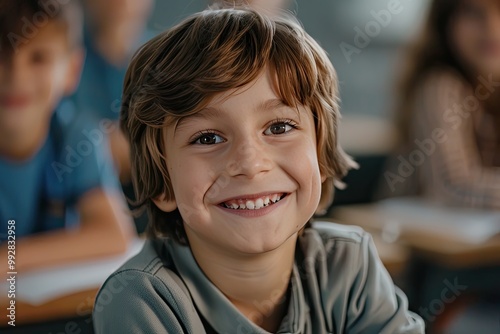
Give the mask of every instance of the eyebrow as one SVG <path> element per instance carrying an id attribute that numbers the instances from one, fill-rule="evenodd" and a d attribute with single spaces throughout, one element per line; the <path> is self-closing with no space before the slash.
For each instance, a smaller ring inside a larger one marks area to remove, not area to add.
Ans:
<path id="1" fill-rule="evenodd" d="M 281 99 L 275 98 L 273 99 L 265 100 L 258 105 L 257 110 L 269 111 L 270 110 L 286 107 L 288 107 Z"/>
<path id="2" fill-rule="evenodd" d="M 188 120 L 198 118 L 209 119 L 213 118 L 222 117 L 222 111 L 219 109 L 211 107 L 206 107 L 201 110 L 195 114 L 194 114 L 177 119 L 174 125 L 174 133 L 181 127 L 182 123 L 183 123 Z"/>
<path id="3" fill-rule="evenodd" d="M 223 109 L 220 109 L 212 107 L 206 107 L 201 110 L 195 114 L 183 117 L 179 119 L 175 122 L 174 130 L 174 134 L 184 121 L 195 118 L 211 119 L 215 118 L 219 118 L 223 117 Z M 272 110 L 283 108 L 288 108 L 289 106 L 284 103 L 281 99 L 277 98 L 273 98 L 260 102 L 254 110 L 268 112 Z"/>

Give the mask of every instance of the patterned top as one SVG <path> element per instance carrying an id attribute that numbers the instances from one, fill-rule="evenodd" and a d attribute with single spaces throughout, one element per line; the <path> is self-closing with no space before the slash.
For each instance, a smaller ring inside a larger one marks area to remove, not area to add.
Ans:
<path id="1" fill-rule="evenodd" d="M 473 89 L 456 73 L 450 71 L 430 74 L 424 82 L 417 93 L 410 134 L 414 145 L 408 159 L 417 166 L 418 180 L 424 195 L 449 205 L 464 206 L 480 208 L 500 208 L 500 129 L 498 122 L 499 117 L 494 118 L 491 114 L 486 113 L 482 103 L 500 84 L 495 82 L 490 78 L 480 78 L 480 84 Z M 423 158 L 421 164 L 416 150 L 422 152 Z"/>

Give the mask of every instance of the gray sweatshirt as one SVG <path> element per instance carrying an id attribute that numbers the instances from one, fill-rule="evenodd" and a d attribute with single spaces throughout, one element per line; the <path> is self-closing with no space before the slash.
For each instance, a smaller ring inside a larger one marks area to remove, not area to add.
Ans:
<path id="1" fill-rule="evenodd" d="M 290 293 L 288 311 L 277 333 L 321 334 L 330 333 L 424 333 L 424 324 L 421 318 L 407 309 L 407 299 L 403 292 L 394 285 L 378 256 L 370 235 L 357 227 L 340 225 L 328 222 L 314 222 L 311 228 L 307 228 L 299 238 L 289 288 Z M 190 333 L 194 334 L 213 333 L 227 334 L 246 333 L 256 334 L 268 333 L 245 318 L 204 274 L 195 261 L 189 248 L 181 245 L 167 238 L 159 240 L 148 240 L 141 252 L 127 262 L 106 280 L 98 294 L 93 312 L 94 326 L 97 334 L 151 333 Z"/>

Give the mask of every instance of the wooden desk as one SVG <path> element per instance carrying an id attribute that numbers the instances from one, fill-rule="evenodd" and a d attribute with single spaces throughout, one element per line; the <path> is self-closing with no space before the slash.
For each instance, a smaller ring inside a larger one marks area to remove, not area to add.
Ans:
<path id="1" fill-rule="evenodd" d="M 88 290 L 74 293 L 38 306 L 34 306 L 16 299 L 16 325 L 23 325 L 32 323 L 45 322 L 52 320 L 86 316 L 91 314 L 98 288 L 94 288 Z M 3 295 L 0 300 L 1 318 L 0 327 L 5 327 L 10 319 L 5 316 L 7 311 L 8 301 Z"/>
<path id="2" fill-rule="evenodd" d="M 443 233 L 437 234 L 432 232 L 402 227 L 399 231 L 397 238 L 398 243 L 402 243 L 408 246 L 415 254 L 423 257 L 430 262 L 453 268 L 458 268 L 473 267 L 491 265 L 500 265 L 500 235 L 494 236 L 486 242 L 481 244 L 472 244 L 454 239 L 451 235 L 447 235 Z M 332 211 L 332 216 L 335 221 L 339 223 L 351 224 L 360 226 L 376 235 L 381 236 L 387 226 L 387 217 L 382 215 L 377 204 L 365 204 L 363 205 L 348 205 L 335 208 Z"/>
<path id="3" fill-rule="evenodd" d="M 17 295 L 16 304 L 16 325 L 20 325 L 79 317 L 85 317 L 91 314 L 98 289 L 110 274 L 117 269 L 126 261 L 142 249 L 145 239 L 137 238 L 130 242 L 127 252 L 95 260 L 90 260 L 56 267 L 44 268 L 26 273 L 24 277 L 18 274 L 16 282 L 17 294 L 22 291 L 26 294 L 23 302 Z M 7 309 L 10 302 L 6 292 L 0 294 L 0 327 L 8 325 Z M 38 306 L 33 305 L 38 303 L 42 304 Z"/>

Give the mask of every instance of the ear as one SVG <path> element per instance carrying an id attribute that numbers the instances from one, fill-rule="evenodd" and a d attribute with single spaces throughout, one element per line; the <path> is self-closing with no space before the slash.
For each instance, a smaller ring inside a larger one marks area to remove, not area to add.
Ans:
<path id="1" fill-rule="evenodd" d="M 72 51 L 71 52 L 66 78 L 64 94 L 67 96 L 73 94 L 77 88 L 79 84 L 81 77 L 84 62 L 85 58 L 85 53 L 82 47 Z"/>
<path id="2" fill-rule="evenodd" d="M 175 199 L 167 199 L 165 194 L 163 194 L 153 199 L 153 201 L 157 207 L 161 210 L 165 212 L 171 212 L 177 209 L 177 204 Z"/>
<path id="3" fill-rule="evenodd" d="M 320 172 L 321 178 L 321 183 L 324 183 L 326 181 L 327 177 L 321 173 Z"/>

